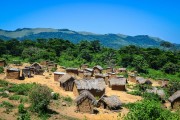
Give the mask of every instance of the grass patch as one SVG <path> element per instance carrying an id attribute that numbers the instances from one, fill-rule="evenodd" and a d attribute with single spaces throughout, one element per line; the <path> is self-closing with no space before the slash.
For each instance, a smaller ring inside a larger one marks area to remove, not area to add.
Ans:
<path id="1" fill-rule="evenodd" d="M 0 96 L 4 98 L 8 98 L 9 96 L 7 93 L 3 92 L 4 93 L 0 93 Z"/>
<path id="2" fill-rule="evenodd" d="M 4 80 L 0 80 L 0 87 L 4 87 L 8 86 L 9 82 L 8 82 Z"/>
<path id="3" fill-rule="evenodd" d="M 18 95 L 17 95 L 13 95 L 9 97 L 9 100 L 18 100 L 22 97 Z"/>
<path id="4" fill-rule="evenodd" d="M 11 109 L 15 106 L 9 102 L 5 101 L 3 101 L 0 105 L 0 107 L 3 107 Z"/>
<path id="5" fill-rule="evenodd" d="M 62 97 L 63 100 L 69 103 L 72 103 L 73 101 L 74 100 L 70 97 L 68 96 L 66 97 Z"/>

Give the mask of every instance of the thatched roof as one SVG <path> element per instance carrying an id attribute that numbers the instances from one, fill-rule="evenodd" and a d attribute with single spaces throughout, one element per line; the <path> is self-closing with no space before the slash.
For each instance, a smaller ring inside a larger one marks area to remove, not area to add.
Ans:
<path id="1" fill-rule="evenodd" d="M 93 69 L 91 68 L 85 68 L 84 70 L 86 71 L 93 72 Z"/>
<path id="2" fill-rule="evenodd" d="M 146 80 L 147 79 L 145 79 L 142 77 L 136 77 L 136 81 L 140 84 L 144 84 Z"/>
<path id="3" fill-rule="evenodd" d="M 168 100 L 171 102 L 172 102 L 178 98 L 180 98 L 180 90 L 176 91 L 172 96 L 170 96 Z"/>
<path id="4" fill-rule="evenodd" d="M 120 107 L 122 104 L 118 97 L 119 96 L 113 95 L 112 96 L 106 97 L 106 96 L 101 98 L 101 100 L 105 102 L 109 107 L 113 108 Z"/>
<path id="5" fill-rule="evenodd" d="M 161 99 L 164 99 L 165 97 L 165 93 L 163 89 L 159 89 L 159 90 L 155 87 L 152 89 L 146 89 L 146 92 L 151 93 L 157 94 Z"/>
<path id="6" fill-rule="evenodd" d="M 128 75 L 132 77 L 133 77 L 137 76 L 133 73 L 129 74 Z"/>
<path id="7" fill-rule="evenodd" d="M 20 70 L 21 69 L 13 68 L 8 68 L 7 71 L 12 71 L 19 72 Z"/>
<path id="8" fill-rule="evenodd" d="M 103 70 L 103 69 L 100 65 L 96 65 L 96 67 L 95 65 L 93 69 L 96 68 L 100 69 L 98 70 Z"/>
<path id="9" fill-rule="evenodd" d="M 78 71 L 78 68 L 66 68 L 66 70 L 69 70 Z"/>
<path id="10" fill-rule="evenodd" d="M 78 89 L 89 90 L 96 89 L 94 90 L 99 90 L 103 91 L 105 88 L 105 81 L 101 78 L 97 78 L 99 79 L 94 79 L 86 80 L 88 79 L 79 80 L 75 80 L 75 84 L 77 88 Z"/>
<path id="11" fill-rule="evenodd" d="M 95 77 L 106 77 L 106 75 L 102 74 L 95 74 Z"/>
<path id="12" fill-rule="evenodd" d="M 108 81 L 110 81 L 110 86 L 115 85 L 125 85 L 127 83 L 126 78 L 112 78 Z"/>
<path id="13" fill-rule="evenodd" d="M 75 79 L 71 76 L 72 75 L 66 74 L 64 75 L 60 78 L 57 80 L 61 83 L 64 83 L 69 80 L 71 79 Z"/>
<path id="14" fill-rule="evenodd" d="M 40 64 L 36 62 L 34 63 L 29 67 L 34 67 L 35 69 L 38 65 L 40 69 L 42 68 Z"/>
<path id="15" fill-rule="evenodd" d="M 54 74 L 59 75 L 63 75 L 67 73 L 63 72 L 54 72 Z"/>
<path id="16" fill-rule="evenodd" d="M 126 68 L 119 68 L 119 71 L 126 71 Z"/>
<path id="17" fill-rule="evenodd" d="M 81 91 L 79 96 L 75 99 L 75 101 L 77 104 L 78 105 L 86 98 L 90 99 L 92 102 L 92 104 L 95 104 L 96 103 L 96 99 L 95 98 L 89 91 L 85 90 L 84 90 L 82 91 Z"/>

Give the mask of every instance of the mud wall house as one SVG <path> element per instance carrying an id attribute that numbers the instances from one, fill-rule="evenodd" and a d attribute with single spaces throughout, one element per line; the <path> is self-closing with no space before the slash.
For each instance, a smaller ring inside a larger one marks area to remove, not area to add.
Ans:
<path id="1" fill-rule="evenodd" d="M 110 79 L 109 80 L 109 88 L 110 86 L 112 90 L 126 91 L 126 85 L 127 81 L 126 78 L 112 78 Z"/>
<path id="2" fill-rule="evenodd" d="M 176 91 L 173 95 L 168 98 L 170 99 L 168 99 L 171 104 L 171 108 L 173 109 L 180 110 L 180 90 L 179 90 L 177 91 Z"/>
<path id="3" fill-rule="evenodd" d="M 6 65 L 6 61 L 4 60 L 0 60 L 0 67 L 5 67 Z"/>
<path id="4" fill-rule="evenodd" d="M 86 64 L 82 64 L 81 67 L 82 70 L 85 70 L 83 69 L 90 67 Z"/>
<path id="5" fill-rule="evenodd" d="M 96 104 L 96 100 L 94 96 L 88 91 L 87 90 L 83 90 L 83 92 L 82 90 L 80 94 L 75 100 L 76 104 L 76 108 L 78 112 L 89 113 L 93 113 L 94 104 Z"/>
<path id="6" fill-rule="evenodd" d="M 111 110 L 117 110 L 121 109 L 122 104 L 119 98 L 117 97 L 119 96 L 113 95 L 111 96 L 104 96 L 97 102 L 99 103 L 97 103 L 100 108 Z"/>
<path id="7" fill-rule="evenodd" d="M 93 67 L 94 73 L 95 74 L 101 74 L 103 69 L 101 66 L 98 65 Z"/>
<path id="8" fill-rule="evenodd" d="M 60 78 L 67 73 L 63 72 L 54 72 L 54 81 L 59 81 L 59 77 Z"/>
<path id="9" fill-rule="evenodd" d="M 32 76 L 31 73 L 32 73 L 30 69 L 31 68 L 23 68 L 22 71 L 22 75 L 23 73 L 24 77 L 31 77 Z"/>
<path id="10" fill-rule="evenodd" d="M 73 76 L 77 76 L 78 74 L 78 69 L 76 68 L 66 68 L 66 73 L 67 73 Z"/>
<path id="11" fill-rule="evenodd" d="M 66 91 L 73 91 L 74 81 L 75 80 L 74 77 L 73 78 L 70 74 L 67 74 L 63 75 L 60 79 L 59 77 L 60 87 L 61 87 Z"/>
<path id="12" fill-rule="evenodd" d="M 136 83 L 136 75 L 134 74 L 130 74 L 128 75 L 128 79 L 131 83 L 132 82 Z"/>
<path id="13" fill-rule="evenodd" d="M 107 77 L 110 77 L 106 74 L 96 74 L 95 76 L 96 80 L 97 78 L 101 78 L 104 79 L 105 83 L 108 84 L 108 80 L 109 78 Z"/>
<path id="14" fill-rule="evenodd" d="M 116 71 L 119 73 L 126 73 L 127 72 L 126 68 L 120 68 Z"/>
<path id="15" fill-rule="evenodd" d="M 109 77 L 109 79 L 113 78 L 117 78 L 117 77 L 116 73 L 108 73 Z"/>
<path id="16" fill-rule="evenodd" d="M 20 75 L 20 69 L 12 68 L 10 68 L 6 70 L 6 78 L 9 79 L 19 79 Z"/>
<path id="17" fill-rule="evenodd" d="M 38 63 L 34 63 L 29 67 L 34 71 L 32 72 L 36 75 L 43 75 L 44 71 L 42 68 L 42 66 Z"/>
<path id="18" fill-rule="evenodd" d="M 75 80 L 75 83 L 73 88 L 73 92 L 75 96 L 78 96 L 82 90 L 86 90 L 90 92 L 93 96 L 100 98 L 101 96 L 105 94 L 105 83 L 103 79 L 92 79 L 88 80 L 85 79 L 81 80 Z"/>
<path id="19" fill-rule="evenodd" d="M 84 71 L 82 70 L 78 70 L 78 76 L 82 78 L 84 78 Z"/>
<path id="20" fill-rule="evenodd" d="M 91 75 L 92 77 L 94 74 L 94 73 L 93 69 L 89 68 L 85 68 L 84 71 L 84 73 L 87 73 Z"/>

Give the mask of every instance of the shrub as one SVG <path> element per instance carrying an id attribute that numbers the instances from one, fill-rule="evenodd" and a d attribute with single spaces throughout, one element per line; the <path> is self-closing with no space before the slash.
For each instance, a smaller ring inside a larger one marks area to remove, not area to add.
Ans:
<path id="1" fill-rule="evenodd" d="M 46 112 L 47 111 L 47 107 L 50 102 L 51 96 L 51 91 L 47 86 L 43 86 L 39 84 L 38 84 L 34 86 L 30 92 L 29 95 L 30 102 L 32 103 L 31 106 L 32 110 L 35 112 L 37 112 L 41 114 Z"/>
<path id="2" fill-rule="evenodd" d="M 0 93 L 0 96 L 4 98 L 8 98 L 9 96 L 7 93 L 3 92 L 4 93 Z"/>
<path id="3" fill-rule="evenodd" d="M 17 95 L 13 95 L 9 97 L 9 100 L 18 100 L 22 97 L 18 95 Z"/>
<path id="4" fill-rule="evenodd" d="M 4 87 L 8 86 L 9 82 L 8 82 L 4 80 L 0 80 L 0 87 Z"/>
<path id="5" fill-rule="evenodd" d="M 60 95 L 58 94 L 60 93 L 53 93 L 52 98 L 52 99 L 57 100 L 58 100 Z"/>
<path id="6" fill-rule="evenodd" d="M 160 101 L 160 98 L 157 94 L 144 92 L 142 95 L 142 96 L 145 100 L 149 100 Z"/>
<path id="7" fill-rule="evenodd" d="M 16 119 L 21 120 L 30 120 L 30 115 L 29 114 L 25 109 L 23 104 L 20 104 L 18 107 L 18 109 L 19 117 Z"/>
<path id="8" fill-rule="evenodd" d="M 10 87 L 9 90 L 10 92 L 14 92 L 19 95 L 28 95 L 29 92 L 35 84 L 36 83 L 31 84 L 33 83 L 29 84 L 31 83 L 23 84 L 25 83 L 21 84 L 16 84 Z"/>
<path id="9" fill-rule="evenodd" d="M 28 102 L 28 98 L 25 96 L 24 96 L 20 98 L 20 103 L 27 103 Z"/>
<path id="10" fill-rule="evenodd" d="M 144 100 L 133 104 L 127 105 L 125 106 L 128 107 L 130 110 L 130 112 L 126 115 L 124 119 L 127 120 L 158 120 L 156 119 L 161 120 L 179 120 L 180 118 L 180 116 L 177 114 L 176 113 L 172 113 L 168 110 L 162 108 L 160 103 L 156 101 L 150 100 L 152 101 L 148 100 Z"/>
<path id="11" fill-rule="evenodd" d="M 9 102 L 5 101 L 3 101 L 2 104 L 0 104 L 1 107 L 9 108 L 10 109 L 14 107 L 14 105 Z"/>
<path id="12" fill-rule="evenodd" d="M 141 91 L 136 90 L 134 91 L 126 92 L 129 94 L 140 96 L 142 95 Z"/>
<path id="13" fill-rule="evenodd" d="M 4 73 L 4 68 L 2 67 L 0 67 L 0 73 Z"/>
<path id="14" fill-rule="evenodd" d="M 67 96 L 68 97 L 63 97 L 63 100 L 70 103 L 73 101 L 71 97 Z"/>
<path id="15" fill-rule="evenodd" d="M 23 104 L 20 104 L 18 107 L 18 113 L 22 114 L 25 113 L 26 113 L 26 111 Z"/>

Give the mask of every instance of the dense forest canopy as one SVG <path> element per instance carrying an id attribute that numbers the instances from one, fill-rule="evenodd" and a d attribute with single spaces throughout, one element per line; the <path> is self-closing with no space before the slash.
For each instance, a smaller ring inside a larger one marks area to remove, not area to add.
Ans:
<path id="1" fill-rule="evenodd" d="M 16 59 L 27 62 L 38 62 L 42 60 L 50 60 L 54 61 L 63 66 L 70 67 L 78 67 L 84 63 L 89 64 L 91 67 L 98 64 L 104 67 L 113 66 L 122 67 L 126 67 L 129 69 L 136 70 L 140 73 L 147 75 L 153 73 L 153 74 L 159 72 L 162 76 L 167 75 L 171 75 L 175 76 L 175 80 L 180 78 L 179 70 L 180 72 L 180 51 L 161 50 L 157 48 L 142 48 L 132 45 L 121 48 L 117 50 L 111 48 L 103 47 L 98 40 L 92 41 L 82 41 L 77 44 L 74 44 L 67 40 L 59 39 L 53 39 L 38 39 L 35 41 L 29 40 L 25 40 L 21 41 L 14 39 L 6 41 L 4 40 L 0 40 L 0 57 L 9 61 Z M 165 47 L 170 47 L 166 45 L 161 44 Z"/>

